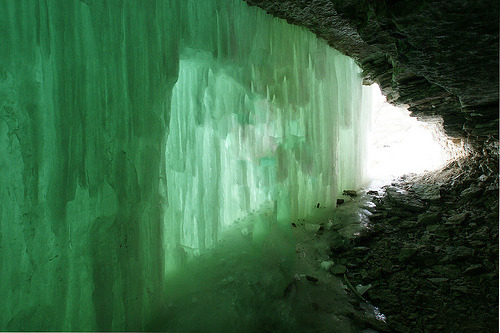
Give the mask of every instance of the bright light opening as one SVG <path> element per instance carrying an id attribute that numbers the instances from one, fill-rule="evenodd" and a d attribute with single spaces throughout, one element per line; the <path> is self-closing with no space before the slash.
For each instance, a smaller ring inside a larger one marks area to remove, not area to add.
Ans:
<path id="1" fill-rule="evenodd" d="M 386 102 L 386 98 L 381 94 L 379 86 L 374 83 L 372 93 L 373 99 L 372 126 L 368 146 L 368 175 L 371 180 L 385 182 L 405 174 L 437 170 L 444 166 L 450 161 L 464 154 L 464 150 L 461 144 L 453 141 L 444 134 L 440 118 L 427 122 L 420 121 L 410 116 L 410 112 L 404 107 L 397 107 Z"/>

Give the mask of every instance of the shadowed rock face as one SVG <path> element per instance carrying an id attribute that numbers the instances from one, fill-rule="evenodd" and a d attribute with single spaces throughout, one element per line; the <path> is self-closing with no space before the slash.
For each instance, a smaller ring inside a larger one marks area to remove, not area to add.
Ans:
<path id="1" fill-rule="evenodd" d="M 366 83 L 377 82 L 389 101 L 398 104 L 408 104 L 413 115 L 422 119 L 439 116 L 443 118 L 446 133 L 452 137 L 466 139 L 476 147 L 484 147 L 485 143 L 498 145 L 498 27 L 499 3 L 495 0 L 466 1 L 460 0 L 301 0 L 244 0 L 249 4 L 258 6 L 275 16 L 283 18 L 290 23 L 306 27 L 328 42 L 332 47 L 354 58 L 364 71 Z"/>

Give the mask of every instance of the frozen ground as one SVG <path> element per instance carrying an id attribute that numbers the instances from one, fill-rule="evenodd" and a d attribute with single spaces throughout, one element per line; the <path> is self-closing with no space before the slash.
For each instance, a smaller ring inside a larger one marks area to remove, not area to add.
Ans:
<path id="1" fill-rule="evenodd" d="M 234 228 L 227 232 L 216 247 L 190 260 L 178 271 L 168 278 L 168 297 L 165 307 L 151 326 L 151 330 L 191 332 L 360 332 L 363 327 L 374 326 L 366 323 L 374 320 L 373 308 L 364 303 L 365 313 L 358 306 L 359 300 L 348 290 L 342 275 L 336 276 L 322 266 L 322 262 L 334 260 L 330 256 L 332 244 L 340 244 L 361 230 L 366 224 L 369 211 L 373 205 L 365 195 L 353 199 L 345 197 L 346 202 L 337 209 L 317 208 L 315 214 L 306 219 L 292 221 L 285 227 L 279 227 L 273 221 L 273 214 L 265 211 L 253 214 L 235 224 Z"/>

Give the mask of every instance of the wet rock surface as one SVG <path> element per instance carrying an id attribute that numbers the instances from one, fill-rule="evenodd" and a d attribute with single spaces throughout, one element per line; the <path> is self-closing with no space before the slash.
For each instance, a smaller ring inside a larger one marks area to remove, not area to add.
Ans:
<path id="1" fill-rule="evenodd" d="M 362 296 L 387 316 L 387 326 L 371 327 L 380 331 L 413 332 L 498 332 L 498 260 L 499 256 L 498 239 L 498 165 L 497 161 L 472 158 L 455 162 L 440 172 L 419 176 L 407 176 L 384 188 L 385 192 L 372 196 L 376 207 L 367 228 L 355 238 L 345 242 L 341 252 L 335 243 L 331 250 L 331 257 L 337 267 L 344 266 L 345 270 L 335 269 L 334 275 L 342 272 L 352 285 L 371 286 Z M 426 199 L 417 193 L 425 193 L 425 188 L 439 187 L 439 195 Z"/>
<path id="2" fill-rule="evenodd" d="M 389 101 L 400 104 L 407 104 L 413 115 L 422 118 L 443 117 L 446 134 L 454 137 L 467 138 L 478 147 L 492 139 L 498 143 L 498 32 L 499 2 L 492 0 L 471 1 L 449 0 L 390 1 L 384 0 L 363 1 L 359 0 L 244 0 L 249 4 L 258 6 L 275 16 L 286 19 L 289 23 L 303 26 L 311 30 L 341 52 L 354 58 L 364 72 L 366 83 L 377 82 Z"/>

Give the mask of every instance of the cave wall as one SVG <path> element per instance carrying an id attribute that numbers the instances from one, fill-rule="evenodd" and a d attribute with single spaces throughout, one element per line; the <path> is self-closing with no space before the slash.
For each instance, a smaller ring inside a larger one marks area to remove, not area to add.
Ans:
<path id="1" fill-rule="evenodd" d="M 445 132 L 451 137 L 464 139 L 480 151 L 484 148 L 498 150 L 498 32 L 499 2 L 494 0 L 469 1 L 427 0 L 412 1 L 382 0 L 371 1 L 361 0 L 244 0 L 249 4 L 258 6 L 276 16 L 284 18 L 290 23 L 305 26 L 343 53 L 353 57 L 364 71 L 366 83 L 377 82 L 389 101 L 398 104 L 407 104 L 413 115 L 422 119 L 439 116 L 443 119 Z"/>

